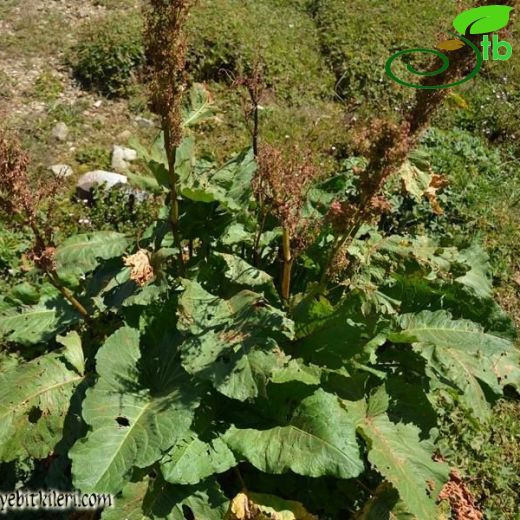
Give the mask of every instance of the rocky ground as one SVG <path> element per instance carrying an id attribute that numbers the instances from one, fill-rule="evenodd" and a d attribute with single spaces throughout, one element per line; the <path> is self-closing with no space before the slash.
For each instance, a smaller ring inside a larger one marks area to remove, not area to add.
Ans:
<path id="1" fill-rule="evenodd" d="M 32 160 L 32 171 L 40 174 L 65 171 L 70 182 L 76 181 L 81 175 L 93 170 L 122 169 L 125 164 L 112 161 L 113 146 L 126 146 L 129 136 L 148 136 L 155 131 L 144 106 L 143 115 L 139 110 L 131 111 L 127 100 L 110 100 L 82 90 L 72 75 L 67 62 L 67 52 L 75 40 L 78 29 L 85 23 L 94 22 L 110 10 L 118 9 L 124 22 L 125 12 L 136 7 L 132 1 L 110 0 L 85 2 L 78 0 L 28 0 L 23 3 L 7 0 L 0 5 L 0 112 L 0 123 L 20 134 Z"/>

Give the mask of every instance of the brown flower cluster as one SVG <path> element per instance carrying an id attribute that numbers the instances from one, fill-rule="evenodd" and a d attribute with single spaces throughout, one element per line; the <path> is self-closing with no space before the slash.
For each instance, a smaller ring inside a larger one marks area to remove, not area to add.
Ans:
<path id="1" fill-rule="evenodd" d="M 137 285 L 141 287 L 145 285 L 155 277 L 154 271 L 150 261 L 150 257 L 148 251 L 143 249 L 140 249 L 134 254 L 124 258 L 124 262 L 125 266 L 130 267 L 130 277 Z"/>
<path id="2" fill-rule="evenodd" d="M 250 72 L 239 75 L 233 82 L 233 87 L 244 87 L 247 93 L 247 99 L 242 100 L 243 109 L 246 121 L 248 125 L 252 138 L 255 157 L 257 157 L 259 152 L 259 144 L 260 122 L 259 114 L 260 106 L 263 101 L 266 88 L 264 80 L 264 72 L 265 66 L 263 62 L 256 60 L 253 64 Z M 252 125 L 248 124 L 251 120 Z"/>
<path id="3" fill-rule="evenodd" d="M 167 135 L 167 142 L 172 146 L 178 146 L 182 138 L 182 118 L 181 109 L 182 97 L 186 87 L 186 77 L 185 73 L 187 44 L 184 28 L 193 0 L 150 0 L 150 6 L 146 14 L 146 22 L 145 41 L 147 58 L 151 71 L 151 91 L 152 107 L 155 112 L 161 116 L 163 129 Z"/>
<path id="4" fill-rule="evenodd" d="M 312 226 L 301 215 L 302 209 L 307 199 L 308 192 L 311 186 L 317 179 L 320 173 L 312 162 L 309 154 L 294 145 L 285 152 L 266 143 L 260 146 L 258 158 L 258 169 L 253 182 L 253 189 L 257 199 L 262 207 L 268 208 L 281 224 L 288 232 L 293 241 L 301 240 L 304 235 L 308 235 Z"/>
<path id="5" fill-rule="evenodd" d="M 35 203 L 33 191 L 29 188 L 27 176 L 27 169 L 29 162 L 28 156 L 22 151 L 19 145 L 14 139 L 10 138 L 5 135 L 0 135 L 0 209 L 10 217 L 21 216 L 24 218 L 35 219 Z"/>
<path id="6" fill-rule="evenodd" d="M 61 183 L 61 178 L 46 178 L 39 181 L 35 187 L 29 181 L 27 169 L 29 164 L 29 159 L 27 155 L 21 148 L 19 143 L 15 138 L 4 133 L 0 133 L 0 210 L 9 217 L 8 221 L 14 225 L 27 226 L 31 229 L 35 237 L 35 244 L 33 254 L 35 260 L 40 259 L 46 263 L 51 262 L 48 249 L 52 247 L 52 225 L 50 224 L 53 210 L 55 206 L 55 198 Z M 39 211 L 43 210 L 43 202 L 45 202 L 46 212 L 39 220 Z"/>

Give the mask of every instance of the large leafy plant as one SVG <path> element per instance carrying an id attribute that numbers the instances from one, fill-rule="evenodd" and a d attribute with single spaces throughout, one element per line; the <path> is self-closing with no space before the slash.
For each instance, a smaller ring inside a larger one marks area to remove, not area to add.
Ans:
<path id="1" fill-rule="evenodd" d="M 520 389 L 520 365 L 510 321 L 493 301 L 486 254 L 476 246 L 461 251 L 423 236 L 398 236 L 381 233 L 376 223 L 387 202 L 380 194 L 387 177 L 399 172 L 419 197 L 430 185 L 428 170 L 416 171 L 406 162 L 421 126 L 412 111 L 406 136 L 391 125 L 375 126 L 362 175 L 340 174 L 322 179 L 298 149 L 285 154 L 257 143 L 221 165 L 197 156 L 192 127 L 212 115 L 210 96 L 197 85 L 184 106 L 162 98 L 163 134 L 150 150 L 139 148 L 152 175 L 139 183 L 166 195 L 163 211 L 138 240 L 112 230 L 73 236 L 55 246 L 37 244 L 33 259 L 46 278 L 34 304 L 8 293 L 0 302 L 0 333 L 3 343 L 0 382 L 0 459 L 9 474 L 30 473 L 24 484 L 115 494 L 116 508 L 103 511 L 102 518 L 234 519 L 391 518 L 437 519 L 447 504 L 439 506 L 439 496 L 451 474 L 437 447 L 437 416 L 447 399 L 457 403 L 478 421 L 489 419 L 490 405 L 508 385 Z M 172 2 L 176 20 L 182 19 L 183 2 Z M 406 139 L 407 149 L 396 153 L 398 139 Z M 419 94 L 418 107 L 429 101 Z M 38 220 L 21 220 L 37 228 Z"/>

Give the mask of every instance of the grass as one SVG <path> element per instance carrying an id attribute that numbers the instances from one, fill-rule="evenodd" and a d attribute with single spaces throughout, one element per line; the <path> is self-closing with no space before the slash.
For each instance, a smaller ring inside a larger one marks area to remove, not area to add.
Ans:
<path id="1" fill-rule="evenodd" d="M 486 520 L 518 520 L 520 513 L 518 501 L 520 494 L 520 408 L 517 400 L 502 400 L 495 407 L 492 421 L 486 429 L 472 422 L 458 409 L 447 409 L 441 432 L 443 454 L 450 462 L 463 470 L 466 479 L 479 504 L 483 507 Z"/>

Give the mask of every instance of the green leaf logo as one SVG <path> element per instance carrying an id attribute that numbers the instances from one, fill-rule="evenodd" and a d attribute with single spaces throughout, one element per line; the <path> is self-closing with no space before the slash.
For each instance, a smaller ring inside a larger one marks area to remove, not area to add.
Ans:
<path id="1" fill-rule="evenodd" d="M 456 30 L 463 35 L 467 34 L 468 30 L 470 34 L 483 34 L 497 31 L 503 28 L 508 24 L 512 7 L 501 5 L 493 5 L 489 6 L 483 6 L 465 11 L 456 17 L 453 23 Z"/>

